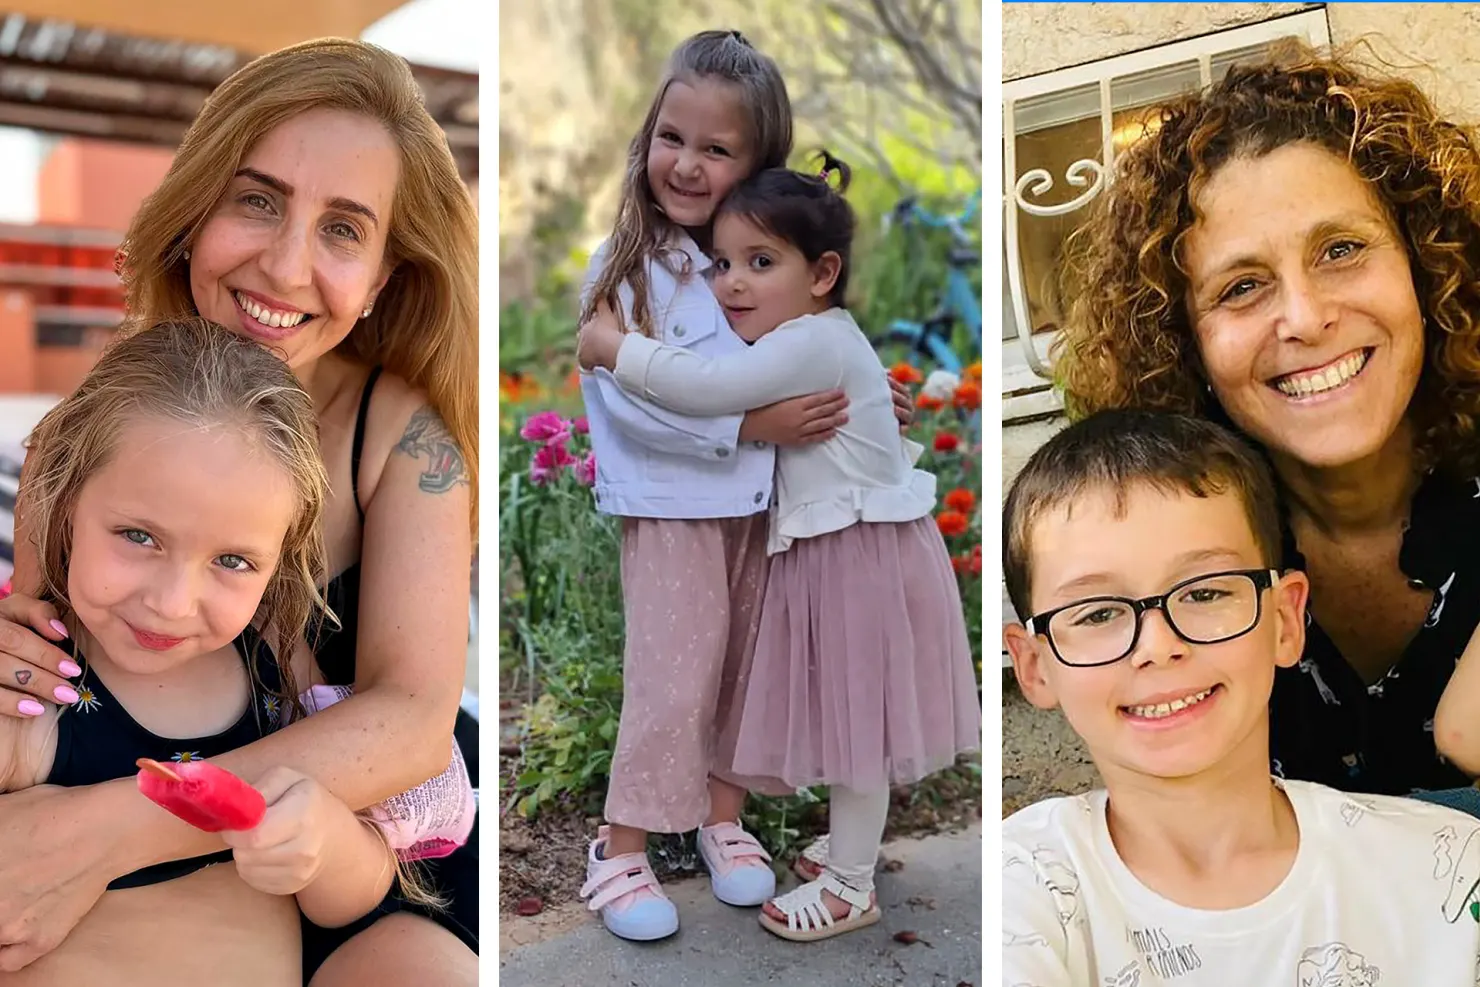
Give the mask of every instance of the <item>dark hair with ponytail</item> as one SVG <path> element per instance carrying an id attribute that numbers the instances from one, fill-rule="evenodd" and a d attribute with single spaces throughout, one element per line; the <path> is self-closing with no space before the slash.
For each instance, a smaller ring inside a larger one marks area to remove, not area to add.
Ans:
<path id="1" fill-rule="evenodd" d="M 856 222 L 853 211 L 843 196 L 852 179 L 849 165 L 822 149 L 818 154 L 821 166 L 817 174 L 805 174 L 783 168 L 765 169 L 734 188 L 720 206 L 716 215 L 735 215 L 744 218 L 770 234 L 795 246 L 810 263 L 816 263 L 826 252 L 834 252 L 840 259 L 839 273 L 829 297 L 830 305 L 844 308 L 851 261 L 851 248 Z M 836 190 L 827 181 L 834 172 L 839 176 Z"/>

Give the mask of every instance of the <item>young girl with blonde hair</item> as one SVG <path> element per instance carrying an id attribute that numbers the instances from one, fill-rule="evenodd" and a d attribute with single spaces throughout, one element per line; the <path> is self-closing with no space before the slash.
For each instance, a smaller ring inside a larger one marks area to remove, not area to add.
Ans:
<path id="1" fill-rule="evenodd" d="M 32 435 L 29 471 L 41 581 L 40 600 L 14 596 L 0 604 L 10 616 L 42 623 L 42 604 L 50 606 L 76 674 L 54 692 L 62 708 L 0 721 L 0 791 L 17 792 L 39 785 L 69 787 L 134 776 L 136 759 L 182 762 L 208 759 L 260 738 L 302 711 L 297 683 L 313 676 L 298 642 L 321 603 L 324 556 L 321 519 L 327 492 L 311 402 L 282 362 L 252 343 L 206 322 L 186 320 L 154 325 L 116 342 L 77 390 L 44 418 Z M 346 924 L 371 910 L 387 891 L 398 868 L 379 828 L 366 824 L 314 779 L 282 766 L 250 779 L 270 806 L 260 825 L 249 831 L 223 834 L 232 851 L 145 868 L 115 882 L 63 945 L 19 973 L 0 977 L 7 986 L 95 982 L 125 985 L 166 982 L 261 985 L 302 983 L 297 910 L 324 925 Z M 160 915 L 171 916 L 164 949 L 158 934 Z"/>

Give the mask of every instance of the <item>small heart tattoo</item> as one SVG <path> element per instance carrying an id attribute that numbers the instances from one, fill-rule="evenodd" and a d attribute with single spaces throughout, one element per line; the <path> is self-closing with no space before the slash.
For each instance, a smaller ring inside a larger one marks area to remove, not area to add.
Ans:
<path id="1" fill-rule="evenodd" d="M 15 673 L 15 677 L 20 685 L 25 685 L 29 683 L 32 677 L 32 671 L 28 670 L 20 670 Z"/>

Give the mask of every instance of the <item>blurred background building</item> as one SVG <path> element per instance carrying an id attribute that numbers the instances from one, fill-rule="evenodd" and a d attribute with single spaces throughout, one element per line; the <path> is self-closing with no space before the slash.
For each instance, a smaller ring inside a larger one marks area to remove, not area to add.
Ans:
<path id="1" fill-rule="evenodd" d="M 245 5 L 202 4 L 188 0 L 137 0 L 126 5 L 94 0 L 0 0 L 0 357 L 0 395 L 66 394 L 80 381 L 120 320 L 123 302 L 112 256 L 134 212 L 163 176 L 181 137 L 212 89 L 252 57 L 298 41 L 330 35 L 365 38 L 396 51 L 412 62 L 432 113 L 445 129 L 465 179 L 476 191 L 478 137 L 476 52 L 466 27 L 473 0 L 261 0 Z"/>
<path id="2" fill-rule="evenodd" d="M 356 37 L 390 48 L 411 62 L 432 113 L 445 130 L 462 174 L 476 197 L 478 177 L 478 65 L 473 0 L 255 0 L 248 4 L 203 3 L 193 0 L 0 0 L 0 586 L 11 573 L 11 518 L 23 439 L 48 408 L 80 382 L 121 321 L 123 300 L 113 256 L 136 209 L 162 178 L 185 131 L 214 87 L 253 57 L 296 42 L 327 36 Z"/>

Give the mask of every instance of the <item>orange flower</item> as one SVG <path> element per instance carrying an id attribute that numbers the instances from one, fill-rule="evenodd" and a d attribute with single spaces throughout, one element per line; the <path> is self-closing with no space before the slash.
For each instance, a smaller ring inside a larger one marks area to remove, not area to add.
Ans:
<path id="1" fill-rule="evenodd" d="M 927 411 L 940 411 L 944 406 L 944 401 L 931 395 L 922 393 L 917 396 L 915 402 L 916 410 Z"/>
<path id="2" fill-rule="evenodd" d="M 567 376 L 564 383 L 564 388 L 567 393 L 577 393 L 580 389 L 580 375 L 579 370 L 573 368 Z"/>
<path id="3" fill-rule="evenodd" d="M 966 367 L 963 375 L 965 379 L 974 381 L 980 383 L 982 376 L 982 362 L 978 360 Z"/>
<path id="4" fill-rule="evenodd" d="M 901 362 L 894 365 L 889 372 L 890 376 L 896 381 L 903 384 L 918 384 L 923 382 L 924 378 L 920 370 L 905 362 Z"/>
<path id="5" fill-rule="evenodd" d="M 956 407 L 975 410 L 981 407 L 982 399 L 982 389 L 978 383 L 968 380 L 960 384 L 956 389 L 953 396 L 953 402 Z"/>
<path id="6" fill-rule="evenodd" d="M 964 534 L 969 528 L 969 518 L 962 513 L 947 510 L 940 513 L 936 518 L 938 527 L 944 537 L 954 537 Z"/>
<path id="7" fill-rule="evenodd" d="M 975 508 L 976 500 L 974 493 L 967 488 L 955 488 L 948 492 L 943 499 L 947 508 L 963 514 L 970 515 Z"/>
<path id="8" fill-rule="evenodd" d="M 947 432 L 942 432 L 935 435 L 933 446 L 934 450 L 938 452 L 954 452 L 959 446 L 960 442 L 959 438 L 955 434 Z"/>

